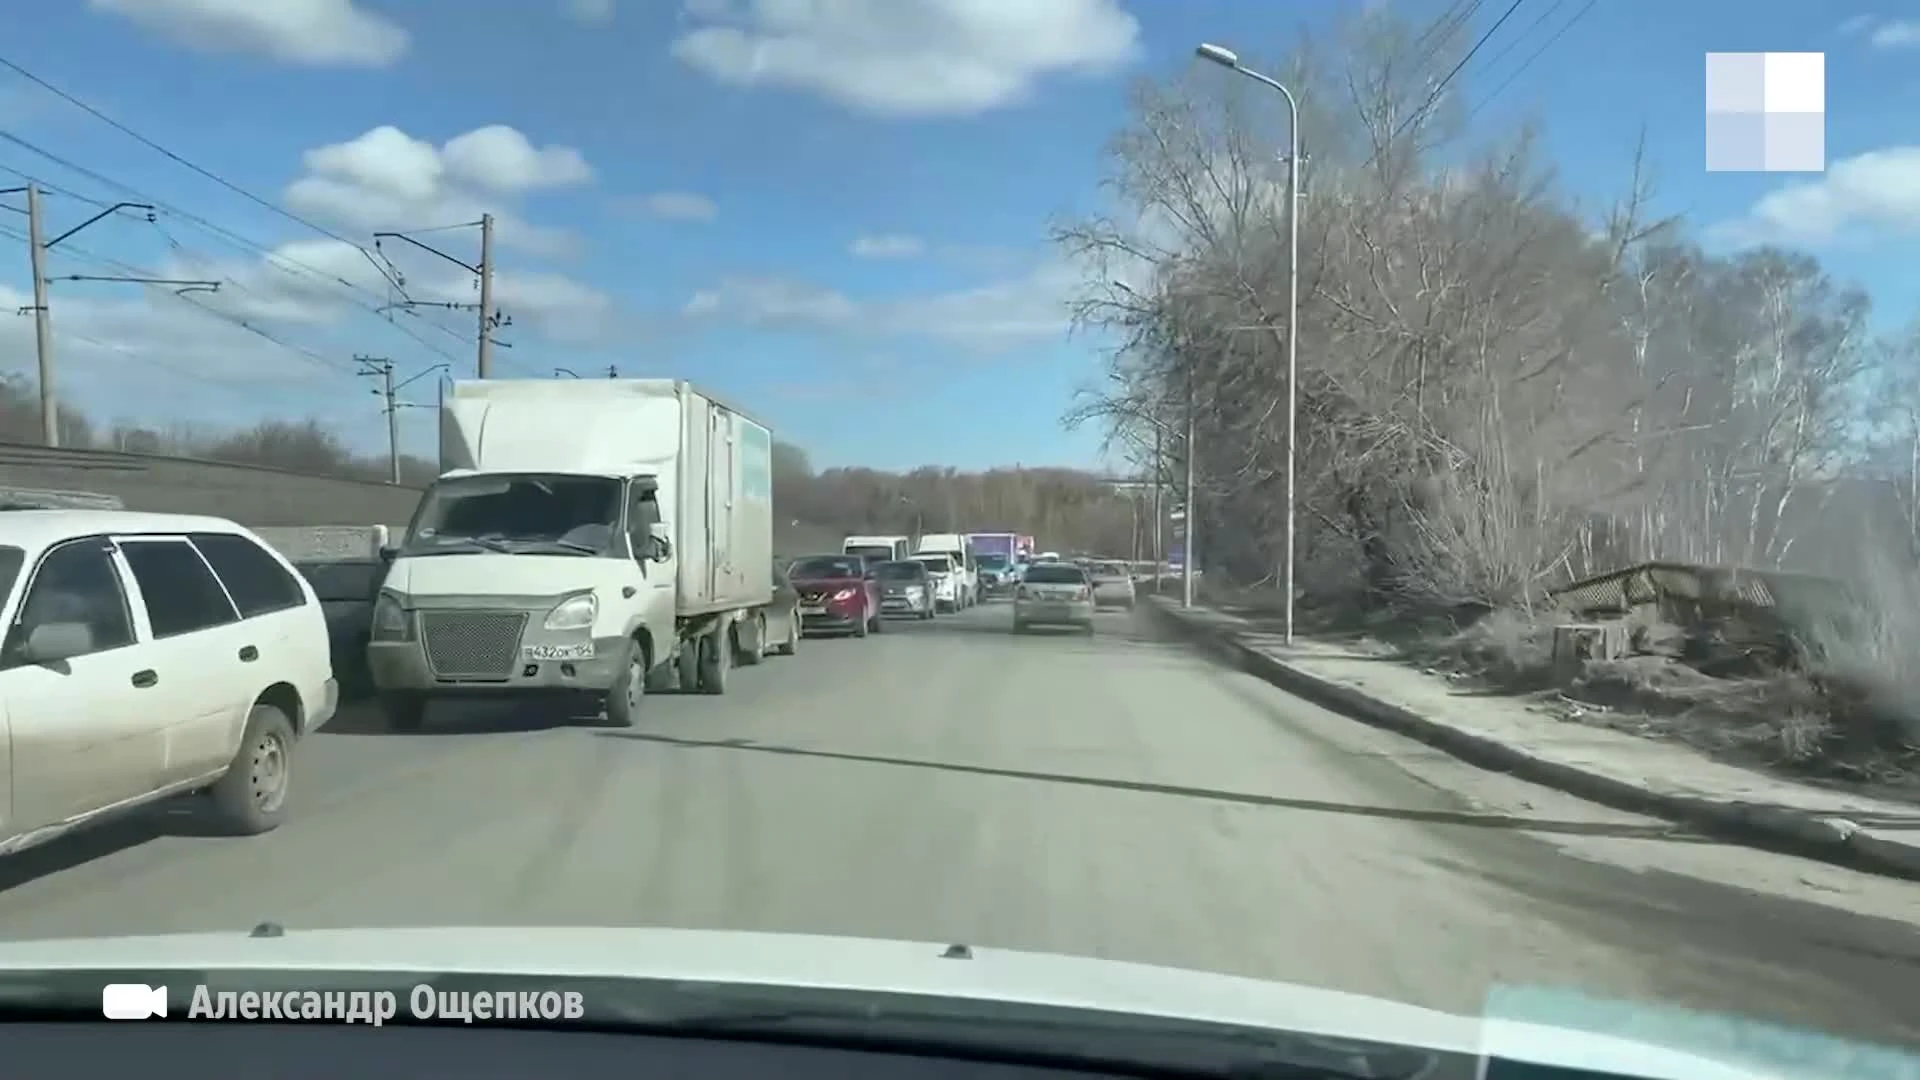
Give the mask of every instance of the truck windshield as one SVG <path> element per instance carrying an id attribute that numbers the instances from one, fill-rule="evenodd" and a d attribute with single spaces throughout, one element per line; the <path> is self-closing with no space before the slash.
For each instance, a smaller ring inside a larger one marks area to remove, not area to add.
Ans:
<path id="1" fill-rule="evenodd" d="M 930 573 L 947 573 L 952 571 L 952 562 L 945 556 L 919 556 L 914 560 L 926 566 Z"/>
<path id="2" fill-rule="evenodd" d="M 892 547 L 880 545 L 850 545 L 845 549 L 845 553 L 850 556 L 857 556 L 873 560 L 887 560 L 893 557 L 894 551 Z"/>
<path id="3" fill-rule="evenodd" d="M 438 481 L 424 499 L 401 555 L 452 554 L 490 551 L 499 553 L 601 555 L 615 551 L 623 486 L 620 480 L 608 477 L 526 474 L 510 476 L 472 476 Z"/>
<path id="4" fill-rule="evenodd" d="M 983 570 L 998 571 L 1006 568 L 1009 564 L 1008 556 L 997 554 L 977 554 L 976 559 L 978 567 Z"/>

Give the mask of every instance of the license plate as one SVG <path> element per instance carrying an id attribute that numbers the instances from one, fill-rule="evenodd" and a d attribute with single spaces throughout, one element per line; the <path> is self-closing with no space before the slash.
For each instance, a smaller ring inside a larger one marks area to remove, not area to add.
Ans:
<path id="1" fill-rule="evenodd" d="M 824 607 L 818 606 L 802 606 L 798 609 L 802 615 L 823 615 L 826 613 Z"/>
<path id="2" fill-rule="evenodd" d="M 595 647 L 592 642 L 575 644 L 542 644 L 525 646 L 524 653 L 528 658 L 538 660 L 569 660 L 590 659 L 595 656 Z"/>

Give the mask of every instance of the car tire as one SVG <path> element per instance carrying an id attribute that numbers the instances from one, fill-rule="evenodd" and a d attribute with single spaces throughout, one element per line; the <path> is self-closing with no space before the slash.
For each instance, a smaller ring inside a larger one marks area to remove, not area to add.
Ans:
<path id="1" fill-rule="evenodd" d="M 740 666 L 754 666 L 760 664 L 767 654 L 767 623 L 764 614 L 758 614 L 754 620 L 750 646 L 739 650 L 737 658 Z"/>
<path id="2" fill-rule="evenodd" d="M 636 725 L 643 709 L 644 698 L 649 689 L 651 672 L 647 671 L 647 657 L 644 649 L 637 639 L 629 643 L 627 656 L 620 672 L 606 692 L 603 707 L 610 727 L 630 728 Z"/>
<path id="3" fill-rule="evenodd" d="M 699 647 L 697 683 L 699 693 L 706 695 L 721 695 L 726 692 L 729 674 L 732 666 L 732 650 L 725 636 L 715 633 L 703 638 Z"/>
<path id="4" fill-rule="evenodd" d="M 801 636 L 799 625 L 799 617 L 797 613 L 789 616 L 788 621 L 787 637 L 783 644 L 777 646 L 772 650 L 776 655 L 787 656 L 794 656 L 797 651 L 797 646 Z"/>
<path id="5" fill-rule="evenodd" d="M 426 697 L 422 694 L 399 692 L 379 693 L 377 700 L 378 708 L 386 727 L 391 731 L 407 733 L 416 732 L 423 728 L 428 704 Z"/>
<path id="6" fill-rule="evenodd" d="M 291 778 L 292 753 L 295 742 L 293 725 L 284 712 L 273 704 L 257 703 L 253 706 L 238 749 L 224 774 L 207 791 L 216 816 L 235 835 L 257 835 L 276 829 L 284 818 Z"/>
<path id="7" fill-rule="evenodd" d="M 870 623 L 870 632 L 875 633 L 883 633 L 885 628 L 884 617 L 878 613 L 872 616 Z"/>
<path id="8" fill-rule="evenodd" d="M 869 620 L 863 617 L 858 623 L 852 635 L 859 638 L 866 638 L 870 632 Z"/>

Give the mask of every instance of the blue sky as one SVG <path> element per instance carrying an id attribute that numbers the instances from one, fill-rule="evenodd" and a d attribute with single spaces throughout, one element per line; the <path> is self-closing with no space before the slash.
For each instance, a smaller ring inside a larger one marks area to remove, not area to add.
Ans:
<path id="1" fill-rule="evenodd" d="M 1050 221 L 1099 209 L 1103 143 L 1125 120 L 1129 79 L 1179 74 L 1197 40 L 1221 41 L 1251 59 L 1280 54 L 1299 30 L 1325 28 L 1344 3 L 1231 0 L 536 0 L 483 4 L 428 0 L 95 0 L 49 5 L 10 25 L 0 54 L 236 187 L 290 211 L 300 222 L 256 204 L 22 79 L 0 71 L 0 133 L 0 166 L 55 186 L 47 217 L 56 234 L 116 200 L 158 204 L 157 221 L 115 216 L 56 248 L 53 274 L 138 274 L 222 282 L 218 295 L 63 280 L 53 286 L 62 397 L 100 416 L 150 424 L 238 425 L 266 415 L 317 414 L 369 449 L 380 448 L 385 426 L 355 354 L 393 358 L 415 403 L 431 403 L 438 365 L 471 375 L 473 315 L 448 309 L 375 314 L 394 298 L 380 267 L 338 241 L 370 245 L 374 230 L 432 228 L 499 213 L 502 330 L 497 375 L 550 377 L 556 368 L 688 377 L 731 398 L 827 464 L 1095 464 L 1098 437 L 1060 427 L 1074 390 L 1098 375 L 1100 340 L 1066 335 L 1063 302 L 1077 279 L 1046 241 Z M 1473 137 L 1489 139 L 1537 117 L 1566 187 L 1596 208 L 1622 189 L 1635 139 L 1644 126 L 1663 212 L 1684 212 L 1718 245 L 1775 237 L 1816 249 L 1837 273 L 1870 286 L 1886 323 L 1904 323 L 1920 305 L 1910 246 L 1920 207 L 1920 17 L 1781 1 L 1524 0 L 1457 84 L 1474 106 Z M 1826 176 L 1744 176 L 1703 172 L 1703 58 L 1706 50 L 1828 51 Z M 415 299 L 471 304 L 471 276 L 387 241 L 381 247 Z M 0 293 L 28 286 L 20 218 L 0 211 Z M 28 320 L 0 322 L 0 364 L 32 370 Z M 478 257 L 473 229 L 418 234 L 465 262 Z M 403 411 L 409 446 L 431 448 L 430 411 Z M 1511 2 L 1485 0 L 1474 18 L 1476 38 Z M 1410 15 L 1432 17 L 1444 0 L 1405 0 Z"/>

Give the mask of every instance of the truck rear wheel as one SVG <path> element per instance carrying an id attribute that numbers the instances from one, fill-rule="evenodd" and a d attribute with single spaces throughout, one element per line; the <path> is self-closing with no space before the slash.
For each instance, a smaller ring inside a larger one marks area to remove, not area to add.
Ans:
<path id="1" fill-rule="evenodd" d="M 698 688 L 700 693 L 710 695 L 724 695 L 731 666 L 732 652 L 726 634 L 716 633 L 704 637 L 700 644 L 698 656 Z"/>
<path id="2" fill-rule="evenodd" d="M 760 664 L 767 654 L 767 622 L 764 614 L 758 614 L 750 625 L 750 641 L 738 650 L 738 659 L 741 666 L 752 666 Z"/>

